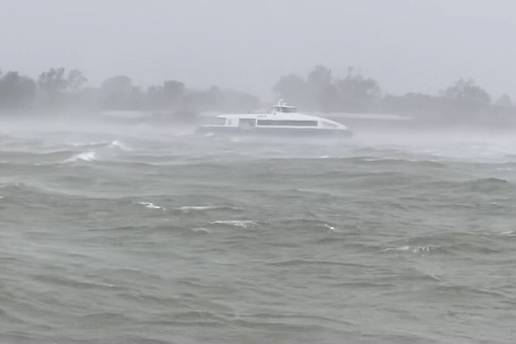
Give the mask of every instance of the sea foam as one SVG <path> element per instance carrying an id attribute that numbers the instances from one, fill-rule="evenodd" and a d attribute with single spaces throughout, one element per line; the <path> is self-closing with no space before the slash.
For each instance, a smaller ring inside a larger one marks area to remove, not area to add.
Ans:
<path id="1" fill-rule="evenodd" d="M 146 208 L 153 209 L 165 209 L 163 208 L 162 207 L 151 202 L 145 202 L 141 201 L 143 202 L 139 202 L 137 203 L 146 207 Z"/>
<path id="2" fill-rule="evenodd" d="M 248 228 L 253 226 L 257 226 L 257 223 L 251 220 L 219 220 L 211 222 L 211 224 L 216 225 L 225 225 L 243 228 Z"/>
<path id="3" fill-rule="evenodd" d="M 92 151 L 87 151 L 89 152 L 82 152 L 64 160 L 64 163 L 77 162 L 81 161 L 88 162 L 94 161 L 98 159 L 97 158 L 96 153 Z"/>

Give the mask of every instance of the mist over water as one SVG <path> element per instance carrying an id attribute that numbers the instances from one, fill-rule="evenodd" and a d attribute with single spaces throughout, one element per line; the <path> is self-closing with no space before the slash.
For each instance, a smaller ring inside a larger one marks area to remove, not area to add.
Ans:
<path id="1" fill-rule="evenodd" d="M 463 0 L 341 0 L 295 1 L 291 0 L 139 1 L 0 0 L 0 344 L 280 343 L 509 344 L 515 343 L 516 303 L 516 103 L 515 46 L 510 43 L 516 28 L 514 0 L 481 1 Z M 293 136 L 271 137 L 289 131 Z"/>
<path id="2" fill-rule="evenodd" d="M 4 121 L 0 134 L 0 312 L 0 340 L 15 343 L 335 343 L 343 340 L 356 343 L 512 343 L 515 336 L 516 279 L 514 272 L 516 177 L 516 140 L 508 133 L 461 131 L 379 131 L 364 126 L 352 139 L 341 141 L 262 140 L 195 136 L 189 131 L 145 124 L 121 123 L 101 126 L 92 122 L 52 125 L 22 124 Z"/>

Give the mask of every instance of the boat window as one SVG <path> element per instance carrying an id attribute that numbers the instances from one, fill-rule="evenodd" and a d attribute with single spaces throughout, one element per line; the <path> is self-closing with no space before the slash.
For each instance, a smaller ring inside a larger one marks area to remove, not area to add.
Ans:
<path id="1" fill-rule="evenodd" d="M 317 125 L 317 121 L 303 120 L 258 120 L 257 123 L 261 126 L 309 126 L 316 127 Z"/>
<path id="2" fill-rule="evenodd" d="M 329 121 L 321 121 L 322 127 L 329 128 L 337 128 L 338 126 L 337 124 Z"/>
<path id="3" fill-rule="evenodd" d="M 226 118 L 218 117 L 213 117 L 211 118 L 207 118 L 205 121 L 206 124 L 213 125 L 225 125 L 226 121 Z"/>
<path id="4" fill-rule="evenodd" d="M 247 128 L 251 128 L 256 126 L 256 119 L 252 118 L 240 118 L 239 121 L 239 127 Z"/>

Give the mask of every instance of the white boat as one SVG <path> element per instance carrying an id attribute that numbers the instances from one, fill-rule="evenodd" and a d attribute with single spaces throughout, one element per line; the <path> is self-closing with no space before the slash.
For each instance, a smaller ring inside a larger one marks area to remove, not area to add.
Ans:
<path id="1" fill-rule="evenodd" d="M 291 136 L 296 135 L 311 136 L 334 137 L 346 137 L 351 136 L 351 130 L 344 125 L 335 121 L 321 117 L 299 113 L 296 107 L 288 105 L 281 100 L 277 105 L 275 105 L 270 113 L 246 114 L 226 114 L 217 116 L 218 124 L 203 125 L 199 128 L 199 132 L 207 134 L 224 134 L 265 136 L 269 135 L 280 136 Z"/>

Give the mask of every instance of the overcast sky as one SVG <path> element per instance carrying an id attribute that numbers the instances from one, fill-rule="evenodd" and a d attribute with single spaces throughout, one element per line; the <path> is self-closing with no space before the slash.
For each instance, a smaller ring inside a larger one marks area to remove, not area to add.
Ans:
<path id="1" fill-rule="evenodd" d="M 0 70 L 21 70 L 32 77 L 53 66 L 81 69 L 94 86 L 110 75 L 127 74 L 137 83 L 147 85 L 167 79 L 177 79 L 197 88 L 215 84 L 268 96 L 271 87 L 280 75 L 294 72 L 304 74 L 317 63 L 327 65 L 338 75 L 344 74 L 348 66 L 357 66 L 364 74 L 377 78 L 384 90 L 394 93 L 421 91 L 435 93 L 459 77 L 472 77 L 495 96 L 505 91 L 516 99 L 516 45 L 513 38 L 516 33 L 516 1 L 509 0 L 145 0 L 0 0 Z"/>

